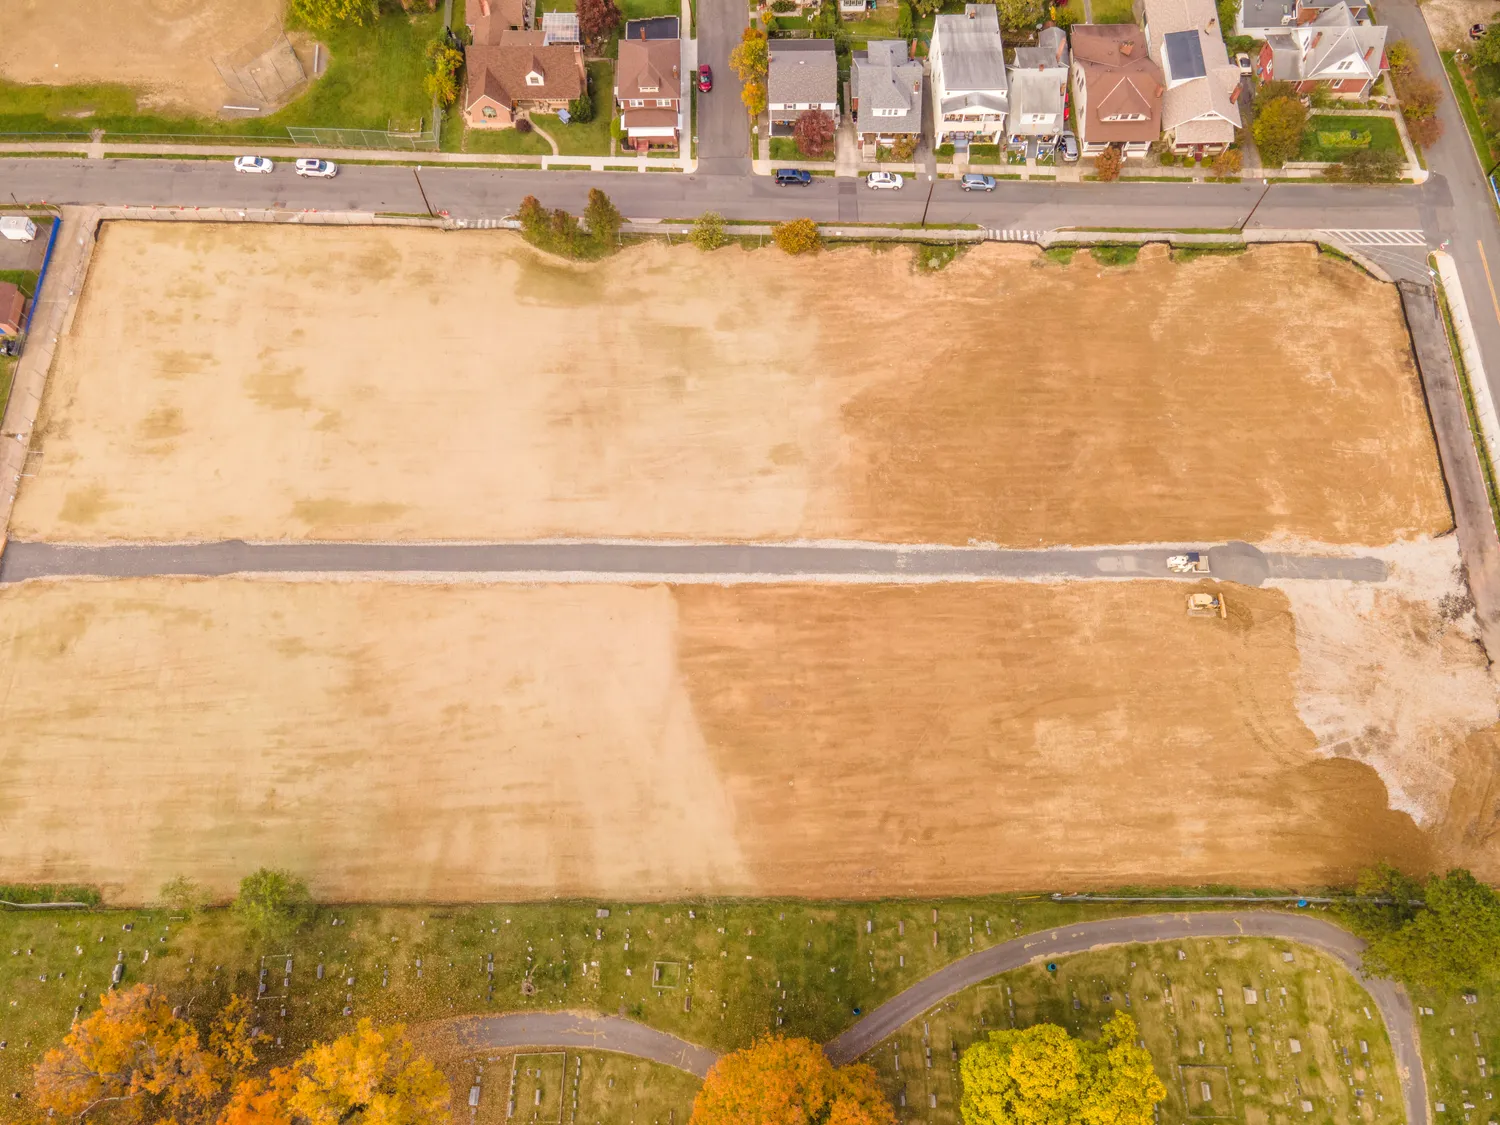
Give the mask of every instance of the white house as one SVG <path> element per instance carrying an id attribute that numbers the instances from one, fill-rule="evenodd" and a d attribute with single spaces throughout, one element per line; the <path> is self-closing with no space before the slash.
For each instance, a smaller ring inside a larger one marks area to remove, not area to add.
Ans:
<path id="1" fill-rule="evenodd" d="M 930 52 L 930 61 L 933 98 L 934 145 L 951 144 L 957 149 L 966 149 L 971 143 L 997 144 L 1005 134 L 1006 117 L 1009 109 L 1009 88 L 1003 43 L 995 5 L 969 3 L 962 14 L 936 16 Z"/>

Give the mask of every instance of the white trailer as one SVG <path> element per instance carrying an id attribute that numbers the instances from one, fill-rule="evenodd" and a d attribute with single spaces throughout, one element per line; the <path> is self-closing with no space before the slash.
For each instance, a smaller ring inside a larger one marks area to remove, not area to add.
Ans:
<path id="1" fill-rule="evenodd" d="M 37 232 L 37 226 L 30 218 L 23 216 L 7 216 L 0 219 L 0 235 L 10 240 L 31 241 L 35 239 Z"/>

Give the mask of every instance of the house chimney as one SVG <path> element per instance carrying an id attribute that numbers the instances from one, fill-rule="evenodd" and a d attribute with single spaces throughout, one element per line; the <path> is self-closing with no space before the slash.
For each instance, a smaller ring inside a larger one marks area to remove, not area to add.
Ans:
<path id="1" fill-rule="evenodd" d="M 1132 56 L 1135 44 L 1132 40 L 1123 40 L 1119 46 L 1119 51 L 1121 55 L 1128 58 Z"/>
<path id="2" fill-rule="evenodd" d="M 490 5 L 489 0 L 480 0 L 480 7 L 481 15 L 487 18 L 490 16 Z"/>
<path id="3" fill-rule="evenodd" d="M 1368 47 L 1363 56 L 1364 60 L 1367 61 L 1370 59 L 1373 53 L 1373 47 Z"/>
<path id="4" fill-rule="evenodd" d="M 1236 82 L 1236 83 L 1230 93 L 1230 98 L 1231 104 L 1235 104 L 1238 102 L 1242 87 L 1242 83 Z"/>

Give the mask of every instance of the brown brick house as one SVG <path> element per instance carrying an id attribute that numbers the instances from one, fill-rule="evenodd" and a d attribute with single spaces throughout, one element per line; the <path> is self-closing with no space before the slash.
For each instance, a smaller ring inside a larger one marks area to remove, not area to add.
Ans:
<path id="1" fill-rule="evenodd" d="M 499 44 L 467 47 L 465 54 L 467 77 L 463 111 L 466 123 L 472 128 L 512 128 L 517 117 L 527 112 L 557 113 L 580 96 L 587 83 L 587 72 L 579 44 L 542 46 L 529 40 L 540 39 L 540 33 L 511 33 Z"/>
<path id="2" fill-rule="evenodd" d="M 26 300 L 16 285 L 6 282 L 0 282 L 0 336 L 18 335 L 24 317 Z"/>
<path id="3" fill-rule="evenodd" d="M 678 148 L 681 128 L 681 44 L 678 38 L 649 38 L 651 20 L 627 23 L 627 35 L 620 40 L 614 91 L 627 146 L 638 151 L 655 147 Z"/>

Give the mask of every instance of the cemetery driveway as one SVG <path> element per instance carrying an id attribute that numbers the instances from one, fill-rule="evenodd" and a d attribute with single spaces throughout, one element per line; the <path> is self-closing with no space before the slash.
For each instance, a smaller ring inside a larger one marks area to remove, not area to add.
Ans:
<path id="1" fill-rule="evenodd" d="M 1115 945 L 1217 937 L 1261 937 L 1304 945 L 1334 958 L 1361 979 L 1385 1021 L 1394 1053 L 1409 1125 L 1425 1125 L 1429 1121 L 1427 1092 L 1410 997 L 1401 985 L 1388 979 L 1363 976 L 1360 969 L 1364 940 L 1331 923 L 1307 914 L 1278 911 L 1229 911 L 1146 915 L 1089 922 L 1026 935 L 996 945 L 953 962 L 883 1004 L 824 1046 L 831 1060 L 838 1065 L 853 1062 L 908 1023 L 953 994 L 996 975 L 1045 958 L 1060 957 Z M 459 1048 L 566 1047 L 610 1050 L 670 1065 L 703 1077 L 718 1055 L 713 1051 L 624 1018 L 569 1012 L 561 1013 L 518 1013 L 450 1021 Z M 443 1037 L 447 1027 L 431 1024 L 428 1031 Z"/>

